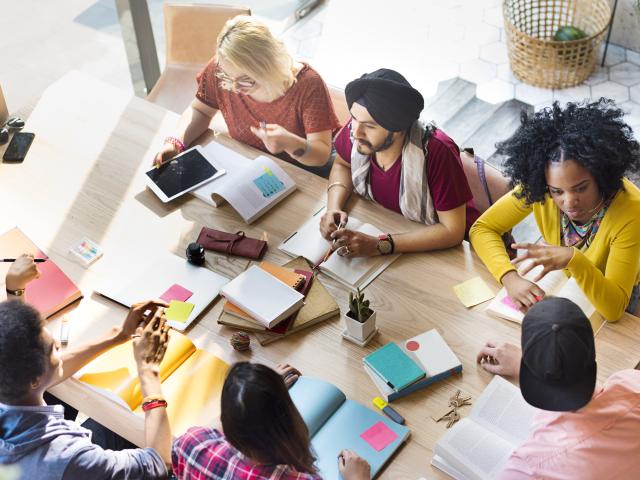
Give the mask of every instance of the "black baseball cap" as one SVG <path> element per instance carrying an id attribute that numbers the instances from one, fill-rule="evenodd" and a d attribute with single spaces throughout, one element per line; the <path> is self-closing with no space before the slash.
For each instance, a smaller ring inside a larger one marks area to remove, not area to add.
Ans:
<path id="1" fill-rule="evenodd" d="M 588 319 L 580 308 L 573 302 L 565 298 L 551 297 L 536 303 L 525 315 L 522 325 L 522 357 L 520 371 L 520 387 L 524 399 L 533 406 L 547 411 L 572 411 L 583 407 L 590 401 L 594 393 L 597 370 L 593 329 Z"/>

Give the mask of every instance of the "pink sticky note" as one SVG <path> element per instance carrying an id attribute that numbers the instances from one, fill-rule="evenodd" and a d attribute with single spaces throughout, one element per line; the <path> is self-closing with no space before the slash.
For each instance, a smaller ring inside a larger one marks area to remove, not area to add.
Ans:
<path id="1" fill-rule="evenodd" d="M 377 422 L 359 436 L 368 443 L 374 449 L 379 452 L 385 448 L 395 440 L 397 439 L 397 434 L 382 422 Z"/>
<path id="2" fill-rule="evenodd" d="M 508 295 L 504 297 L 503 297 L 501 301 L 503 304 L 515 310 L 519 311 L 519 309 L 510 297 Z"/>
<path id="3" fill-rule="evenodd" d="M 174 300 L 183 302 L 189 299 L 194 293 L 178 284 L 174 284 L 160 296 L 160 300 L 161 299 L 168 303 Z"/>

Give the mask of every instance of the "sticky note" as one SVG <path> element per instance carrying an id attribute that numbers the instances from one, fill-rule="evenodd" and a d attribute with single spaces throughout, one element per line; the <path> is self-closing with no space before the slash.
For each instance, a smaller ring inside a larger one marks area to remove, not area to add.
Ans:
<path id="1" fill-rule="evenodd" d="M 359 436 L 377 451 L 381 451 L 397 439 L 397 434 L 382 422 L 377 422 Z"/>
<path id="2" fill-rule="evenodd" d="M 519 312 L 519 309 L 513 301 L 507 294 L 506 296 L 502 298 L 501 302 L 505 305 L 515 310 L 518 310 Z"/>
<path id="3" fill-rule="evenodd" d="M 269 170 L 262 175 L 254 179 L 253 181 L 264 197 L 267 198 L 276 194 L 283 190 L 284 190 L 285 186 L 283 182 Z"/>
<path id="4" fill-rule="evenodd" d="M 173 300 L 177 300 L 183 302 L 189 299 L 194 293 L 179 284 L 173 284 L 170 288 L 165 291 L 159 298 L 166 302 L 170 302 Z"/>
<path id="5" fill-rule="evenodd" d="M 454 292 L 464 306 L 468 308 L 474 306 L 491 299 L 495 296 L 491 290 L 480 277 L 475 277 L 453 287 Z"/>
<path id="6" fill-rule="evenodd" d="M 179 322 L 183 323 L 187 321 L 195 305 L 191 303 L 184 302 L 175 300 L 172 300 L 169 305 L 169 308 L 165 309 L 165 313 L 167 320 Z"/>

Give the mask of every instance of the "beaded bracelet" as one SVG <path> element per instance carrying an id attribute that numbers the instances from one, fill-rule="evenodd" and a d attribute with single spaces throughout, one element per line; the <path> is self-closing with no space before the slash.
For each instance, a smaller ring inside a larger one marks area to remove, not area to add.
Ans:
<path id="1" fill-rule="evenodd" d="M 142 409 L 145 413 L 146 412 L 156 408 L 163 407 L 167 407 L 168 404 L 167 404 L 166 400 L 154 400 L 144 403 L 143 402 Z"/>
<path id="2" fill-rule="evenodd" d="M 166 137 L 164 142 L 172 144 L 175 148 L 179 150 L 180 153 L 186 150 L 186 147 L 184 143 L 179 139 L 175 137 L 171 136 L 167 137 Z"/>

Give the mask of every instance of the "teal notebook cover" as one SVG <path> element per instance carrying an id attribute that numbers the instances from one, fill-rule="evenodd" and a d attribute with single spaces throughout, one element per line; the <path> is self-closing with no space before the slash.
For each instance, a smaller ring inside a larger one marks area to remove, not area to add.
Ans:
<path id="1" fill-rule="evenodd" d="M 395 343 L 388 343 L 374 352 L 363 358 L 363 362 L 396 392 L 401 390 L 422 378 L 426 375 L 425 371 L 413 360 Z"/>
<path id="2" fill-rule="evenodd" d="M 381 414 L 354 401 L 346 399 L 345 395 L 335 386 L 325 381 L 303 376 L 292 386 L 289 392 L 293 402 L 299 411 L 309 430 L 313 452 L 316 457 L 316 466 L 321 477 L 326 480 L 342 480 L 338 468 L 338 454 L 344 449 L 350 449 L 364 458 L 371 465 L 371 478 L 375 477 L 395 452 L 406 440 L 411 433 L 406 426 L 397 424 Z M 381 450 L 377 451 L 361 437 L 362 433 L 379 422 L 384 424 L 398 436 Z"/>

